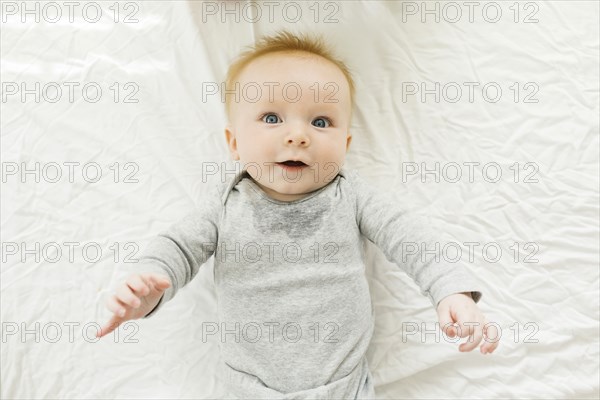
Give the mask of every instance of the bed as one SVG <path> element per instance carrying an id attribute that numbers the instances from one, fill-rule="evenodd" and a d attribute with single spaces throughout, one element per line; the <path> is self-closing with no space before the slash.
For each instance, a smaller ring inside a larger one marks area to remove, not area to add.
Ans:
<path id="1" fill-rule="evenodd" d="M 212 258 L 186 287 L 153 318 L 123 325 L 116 333 L 96 341 L 96 327 L 109 317 L 103 303 L 112 285 L 155 235 L 186 214 L 216 177 L 202 170 L 207 163 L 221 163 L 229 157 L 224 138 L 225 108 L 210 88 L 222 81 L 229 62 L 243 47 L 279 29 L 322 34 L 352 70 L 358 87 L 347 164 L 379 189 L 393 191 L 414 213 L 428 216 L 443 237 L 454 243 L 468 269 L 483 285 L 480 308 L 501 329 L 500 345 L 494 354 L 464 353 L 436 329 L 437 313 L 406 274 L 369 242 L 365 260 L 377 325 L 367 354 L 378 399 L 470 398 L 599 398 L 599 4 L 591 1 L 469 2 L 339 1 L 331 2 L 234 2 L 166 1 L 57 3 L 2 2 L 1 70 L 2 230 L 1 313 L 2 324 L 0 397 L 7 399 L 210 399 L 223 396 L 217 336 L 203 337 L 204 322 L 217 320 Z"/>

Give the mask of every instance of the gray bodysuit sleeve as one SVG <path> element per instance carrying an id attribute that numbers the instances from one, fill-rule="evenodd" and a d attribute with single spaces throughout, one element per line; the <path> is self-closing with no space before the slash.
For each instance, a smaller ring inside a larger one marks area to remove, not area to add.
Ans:
<path id="1" fill-rule="evenodd" d="M 455 293 L 470 292 L 475 302 L 479 301 L 482 295 L 480 287 L 474 278 L 460 262 L 453 263 L 443 258 L 442 250 L 444 245 L 442 232 L 434 230 L 428 218 L 408 212 L 402 207 L 402 199 L 373 187 L 360 177 L 355 170 L 349 176 L 355 194 L 357 222 L 363 235 L 382 250 L 387 259 L 397 265 L 411 277 L 421 290 L 421 293 L 429 298 L 435 308 L 443 298 Z M 439 245 L 436 251 L 436 241 Z"/>
<path id="2" fill-rule="evenodd" d="M 154 272 L 165 275 L 169 278 L 171 285 L 163 294 L 162 298 L 153 310 L 143 318 L 148 318 L 156 313 L 163 305 L 174 297 L 179 290 L 190 282 L 196 275 L 201 265 L 205 263 L 212 255 L 216 249 L 218 236 L 218 223 L 221 211 L 221 207 L 219 186 L 215 185 L 210 188 L 197 208 L 159 234 L 151 240 L 140 257 L 139 263 L 135 271 Z"/>

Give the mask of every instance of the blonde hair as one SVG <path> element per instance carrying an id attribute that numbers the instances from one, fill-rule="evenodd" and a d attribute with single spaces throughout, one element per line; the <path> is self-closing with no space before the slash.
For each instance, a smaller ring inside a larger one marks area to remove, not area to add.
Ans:
<path id="1" fill-rule="evenodd" d="M 251 46 L 246 50 L 240 53 L 237 57 L 230 65 L 227 72 L 225 82 L 226 90 L 230 93 L 235 87 L 236 79 L 247 66 L 253 61 L 265 55 L 276 53 L 308 53 L 326 59 L 338 67 L 345 76 L 350 88 L 350 97 L 351 107 L 353 108 L 354 101 L 355 87 L 351 72 L 344 62 L 336 58 L 332 52 L 325 43 L 322 37 L 311 37 L 305 34 L 296 35 L 286 30 L 281 30 L 272 36 L 264 36 L 259 39 L 255 45 Z M 231 103 L 229 99 L 232 96 L 226 96 L 225 102 L 225 106 L 227 118 L 230 118 L 230 113 Z"/>

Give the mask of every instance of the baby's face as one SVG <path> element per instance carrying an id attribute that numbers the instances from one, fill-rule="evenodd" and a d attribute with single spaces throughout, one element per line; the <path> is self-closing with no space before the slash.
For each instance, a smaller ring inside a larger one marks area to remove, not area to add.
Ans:
<path id="1" fill-rule="evenodd" d="M 247 66 L 238 77 L 240 93 L 238 104 L 231 93 L 231 118 L 224 132 L 233 158 L 240 161 L 244 168 L 269 197 L 282 201 L 291 201 L 302 198 L 333 180 L 342 166 L 351 140 L 349 129 L 351 110 L 350 89 L 344 74 L 332 63 L 324 59 L 304 53 L 296 54 L 278 53 L 260 57 Z M 306 163 L 306 167 L 289 167 L 281 163 L 289 160 Z"/>

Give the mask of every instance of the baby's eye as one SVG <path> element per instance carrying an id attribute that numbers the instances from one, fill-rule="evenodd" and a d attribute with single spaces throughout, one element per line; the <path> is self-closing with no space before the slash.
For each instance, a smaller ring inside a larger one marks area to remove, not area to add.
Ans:
<path id="1" fill-rule="evenodd" d="M 327 118 L 319 117 L 312 122 L 314 122 L 314 126 L 321 128 L 325 128 L 330 126 L 331 125 L 331 121 Z"/>
<path id="2" fill-rule="evenodd" d="M 267 123 L 269 124 L 278 123 L 279 121 L 279 119 L 277 115 L 272 113 L 270 113 L 263 115 L 261 118 L 262 121 Z M 266 121 L 265 119 L 266 116 Z"/>

